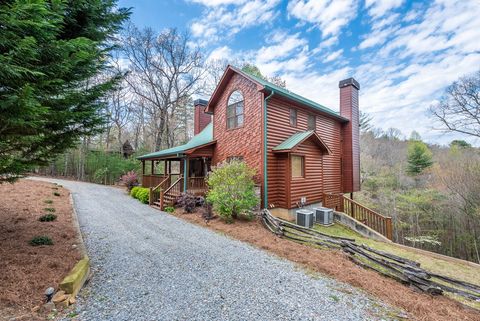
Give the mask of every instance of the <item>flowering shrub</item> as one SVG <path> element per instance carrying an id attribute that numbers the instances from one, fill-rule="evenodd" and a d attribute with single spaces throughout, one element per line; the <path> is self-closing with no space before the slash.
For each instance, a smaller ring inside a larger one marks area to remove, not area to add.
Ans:
<path id="1" fill-rule="evenodd" d="M 255 173 L 254 169 L 249 168 L 243 161 L 232 161 L 230 162 L 225 162 L 213 168 L 212 172 L 210 172 L 207 178 L 207 183 L 209 187 L 209 191 L 207 195 L 207 201 L 212 203 L 213 207 L 226 222 L 230 223 L 240 214 L 244 213 L 250 210 L 258 204 L 259 200 L 255 192 L 255 187 L 253 177 Z"/>
<path id="2" fill-rule="evenodd" d="M 138 180 L 137 175 L 134 171 L 130 171 L 120 177 L 123 183 L 124 183 L 128 190 L 129 191 L 131 191 L 133 187 L 138 186 L 139 184 Z"/>

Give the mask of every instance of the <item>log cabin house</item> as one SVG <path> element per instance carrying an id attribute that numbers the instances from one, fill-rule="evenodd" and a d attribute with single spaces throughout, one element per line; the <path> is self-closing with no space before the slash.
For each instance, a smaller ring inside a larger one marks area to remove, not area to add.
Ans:
<path id="1" fill-rule="evenodd" d="M 241 159 L 256 170 L 255 180 L 258 185 L 263 207 L 271 207 L 276 215 L 288 217 L 301 201 L 313 205 L 321 204 L 327 195 L 350 193 L 360 190 L 359 121 L 359 103 L 358 98 L 359 84 L 353 77 L 339 82 L 339 113 L 255 76 L 246 73 L 232 66 L 228 66 L 209 101 L 194 100 L 194 137 L 186 144 L 152 153 L 139 157 L 143 164 L 142 186 L 151 188 L 151 203 L 162 207 L 172 203 L 181 192 L 187 190 L 199 195 L 206 192 L 205 176 L 214 164 L 233 159 Z M 158 168 L 164 169 L 161 173 L 156 172 Z"/>

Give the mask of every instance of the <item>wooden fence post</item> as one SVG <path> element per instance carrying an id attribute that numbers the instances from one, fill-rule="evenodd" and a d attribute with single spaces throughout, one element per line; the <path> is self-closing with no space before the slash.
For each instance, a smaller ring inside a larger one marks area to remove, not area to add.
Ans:
<path id="1" fill-rule="evenodd" d="M 160 210 L 163 210 L 164 208 L 164 193 L 162 189 L 160 192 L 160 197 L 159 201 L 160 205 Z"/>
<path id="2" fill-rule="evenodd" d="M 386 237 L 390 240 L 394 239 L 393 238 L 393 233 L 392 218 L 390 217 L 386 217 L 385 221 L 386 225 Z"/>

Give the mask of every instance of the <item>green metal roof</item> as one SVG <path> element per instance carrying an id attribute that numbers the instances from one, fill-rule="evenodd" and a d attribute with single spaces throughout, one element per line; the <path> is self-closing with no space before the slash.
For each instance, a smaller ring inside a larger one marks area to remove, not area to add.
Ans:
<path id="1" fill-rule="evenodd" d="M 313 136 L 316 140 L 317 144 L 328 154 L 331 154 L 331 150 L 329 148 L 313 130 L 303 132 L 299 132 L 292 135 L 271 150 L 275 152 L 286 152 L 290 151 L 307 139 Z"/>
<path id="2" fill-rule="evenodd" d="M 281 143 L 272 149 L 275 151 L 286 150 L 294 149 L 293 148 L 301 142 L 306 139 L 312 134 L 313 134 L 313 131 L 309 130 L 311 131 L 299 132 L 294 134 Z"/>
<path id="3" fill-rule="evenodd" d="M 336 112 L 331 109 L 299 95 L 288 90 L 282 87 L 276 85 L 262 78 L 258 77 L 234 67 L 236 71 L 241 73 L 248 77 L 250 77 L 254 80 L 259 83 L 267 89 L 271 91 L 273 90 L 275 93 L 308 106 L 317 110 L 325 113 L 340 119 L 344 121 L 349 121 L 348 119 L 340 115 Z"/>
<path id="4" fill-rule="evenodd" d="M 188 150 L 210 143 L 214 142 L 213 135 L 213 124 L 209 123 L 201 132 L 193 137 L 190 141 L 185 144 L 167 149 L 151 153 L 138 157 L 138 159 L 147 159 L 161 157 L 170 156 L 183 153 Z"/>

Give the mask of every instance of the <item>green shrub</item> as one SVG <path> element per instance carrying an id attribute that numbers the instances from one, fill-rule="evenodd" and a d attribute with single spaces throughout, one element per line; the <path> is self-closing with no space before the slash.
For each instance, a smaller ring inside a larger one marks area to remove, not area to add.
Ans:
<path id="1" fill-rule="evenodd" d="M 133 187 L 130 193 L 131 196 L 139 200 L 143 203 L 148 204 L 149 202 L 149 188 L 145 188 L 138 186 L 134 186 L 136 187 Z"/>
<path id="2" fill-rule="evenodd" d="M 49 200 L 45 200 L 44 203 L 48 204 L 52 204 L 53 202 L 53 200 L 47 199 Z"/>
<path id="3" fill-rule="evenodd" d="M 139 190 L 142 187 L 138 186 L 136 186 L 132 188 L 130 192 L 130 195 L 134 198 L 136 198 L 136 195 Z"/>
<path id="4" fill-rule="evenodd" d="M 213 168 L 212 172 L 208 174 L 207 182 L 209 189 L 207 196 L 207 201 L 211 202 L 213 207 L 224 220 L 229 223 L 233 221 L 239 214 L 244 213 L 250 210 L 258 204 L 259 200 L 255 192 L 255 187 L 253 177 L 255 173 L 254 169 L 249 168 L 243 161 L 232 161 L 230 162 L 225 162 Z"/>
<path id="5" fill-rule="evenodd" d="M 149 202 L 149 188 L 139 188 L 139 189 L 136 194 L 136 198 L 140 201 L 145 204 L 148 204 Z"/>
<path id="6" fill-rule="evenodd" d="M 36 236 L 29 241 L 29 244 L 33 246 L 48 245 L 53 245 L 53 242 L 51 238 L 47 236 Z"/>
<path id="7" fill-rule="evenodd" d="M 175 211 L 175 208 L 170 206 L 166 207 L 164 209 L 165 212 L 172 213 Z"/>
<path id="8" fill-rule="evenodd" d="M 44 208 L 45 211 L 50 212 L 52 213 L 56 211 L 55 208 Z"/>
<path id="9" fill-rule="evenodd" d="M 53 195 L 56 196 L 61 196 L 61 194 L 57 192 L 54 192 Z"/>
<path id="10" fill-rule="evenodd" d="M 57 217 L 55 214 L 48 214 L 41 216 L 39 219 L 39 221 L 46 222 L 54 221 Z"/>

